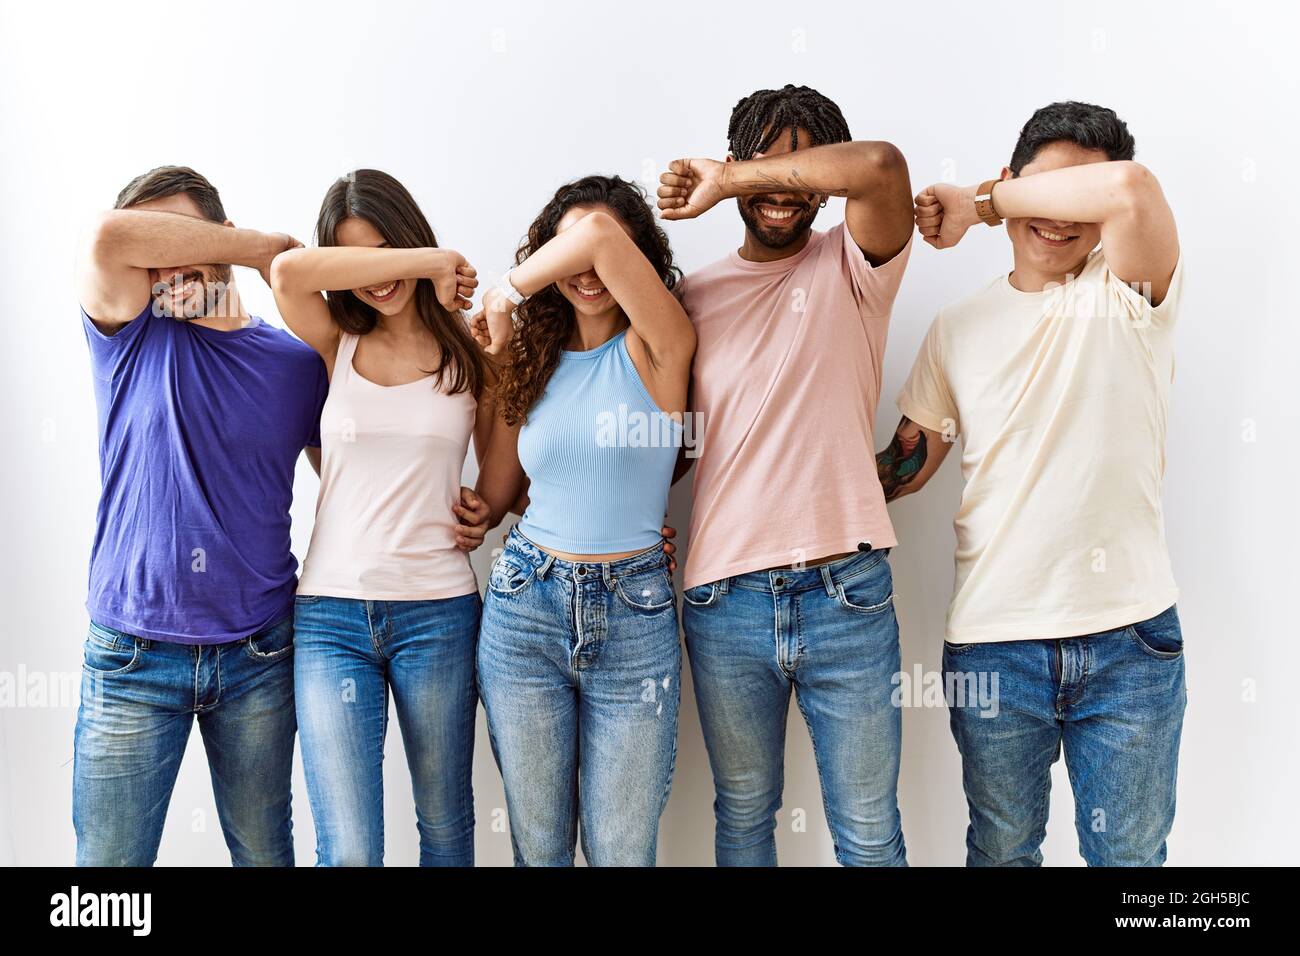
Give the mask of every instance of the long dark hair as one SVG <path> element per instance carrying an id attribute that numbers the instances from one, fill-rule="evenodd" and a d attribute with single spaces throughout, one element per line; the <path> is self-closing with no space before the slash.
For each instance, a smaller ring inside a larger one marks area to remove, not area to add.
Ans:
<path id="1" fill-rule="evenodd" d="M 518 308 L 516 330 L 508 350 L 509 360 L 498 381 L 498 411 L 508 425 L 524 422 L 530 409 L 541 396 L 560 359 L 561 353 L 573 334 L 576 320 L 572 306 L 553 284 L 529 298 Z M 535 219 L 515 255 L 519 265 L 556 235 L 559 222 L 572 207 L 601 205 L 606 207 L 629 227 L 637 247 L 655 269 L 667 288 L 673 289 L 682 275 L 675 265 L 667 236 L 658 224 L 641 186 L 616 176 L 591 175 L 560 187 Z"/>
<path id="2" fill-rule="evenodd" d="M 359 169 L 337 180 L 328 191 L 322 203 L 316 228 L 316 244 L 321 247 L 337 246 L 336 229 L 346 219 L 354 217 L 368 222 L 379 232 L 390 248 L 420 248 L 437 247 L 436 237 L 426 217 L 405 187 L 391 175 L 374 169 Z M 429 371 L 438 387 L 449 393 L 468 392 L 478 397 L 485 380 L 482 359 L 459 311 L 453 313 L 441 306 L 431 279 L 418 278 L 413 296 L 418 315 L 438 343 L 440 354 L 437 367 Z M 375 329 L 379 313 L 349 290 L 326 292 L 331 317 L 345 333 L 364 335 Z"/>

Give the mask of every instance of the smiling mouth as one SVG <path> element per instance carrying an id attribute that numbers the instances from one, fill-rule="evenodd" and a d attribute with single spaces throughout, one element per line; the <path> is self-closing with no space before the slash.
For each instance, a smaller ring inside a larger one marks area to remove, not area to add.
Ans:
<path id="1" fill-rule="evenodd" d="M 166 283 L 168 295 L 177 300 L 187 299 L 201 289 L 202 276 L 200 273 L 191 273 L 187 274 L 178 274 L 169 278 Z"/>
<path id="2" fill-rule="evenodd" d="M 1030 230 L 1039 240 L 1052 247 L 1059 248 L 1067 246 L 1078 237 L 1064 234 L 1042 229 L 1034 226 L 1030 226 Z"/>
<path id="3" fill-rule="evenodd" d="M 394 281 L 385 285 L 376 287 L 372 287 L 366 290 L 369 297 L 373 300 L 379 302 L 383 302 L 389 300 L 395 295 L 400 282 Z"/>
<path id="4" fill-rule="evenodd" d="M 602 297 L 607 291 L 604 286 L 586 287 L 575 284 L 572 287 L 580 298 L 586 301 L 594 301 Z"/>
<path id="5" fill-rule="evenodd" d="M 755 208 L 761 218 L 766 224 L 779 226 L 791 224 L 803 207 L 778 206 L 769 204 L 756 204 Z"/>

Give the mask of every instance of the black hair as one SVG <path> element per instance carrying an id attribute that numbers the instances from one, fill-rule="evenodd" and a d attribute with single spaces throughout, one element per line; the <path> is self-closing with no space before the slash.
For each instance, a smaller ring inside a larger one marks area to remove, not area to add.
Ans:
<path id="1" fill-rule="evenodd" d="M 798 131 L 801 127 L 811 135 L 811 146 L 850 141 L 851 137 L 848 125 L 839 107 L 830 99 L 812 88 L 788 84 L 779 90 L 759 90 L 740 100 L 732 111 L 727 135 L 729 152 L 738 160 L 750 160 L 756 153 L 766 151 L 786 128 L 792 130 L 792 149 L 798 148 Z"/>
<path id="2" fill-rule="evenodd" d="M 1131 160 L 1135 153 L 1135 142 L 1126 125 L 1112 109 L 1075 101 L 1052 103 L 1037 110 L 1022 128 L 1009 164 L 1012 173 L 1018 176 L 1023 168 L 1033 160 L 1042 148 L 1054 142 L 1067 141 L 1086 149 L 1104 150 L 1109 160 Z"/>

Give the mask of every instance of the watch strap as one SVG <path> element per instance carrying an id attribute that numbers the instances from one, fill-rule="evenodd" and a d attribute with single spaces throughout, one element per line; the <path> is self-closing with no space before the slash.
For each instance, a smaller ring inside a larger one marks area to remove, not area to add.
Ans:
<path id="1" fill-rule="evenodd" d="M 976 213 L 980 220 L 991 226 L 999 225 L 1004 221 L 997 214 L 994 208 L 992 197 L 993 188 L 1001 180 L 993 179 L 983 183 L 977 188 L 974 203 Z"/>

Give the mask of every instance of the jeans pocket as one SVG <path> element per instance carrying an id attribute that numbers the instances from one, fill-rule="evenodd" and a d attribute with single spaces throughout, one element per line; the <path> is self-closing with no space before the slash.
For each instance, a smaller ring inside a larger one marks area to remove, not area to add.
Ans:
<path id="1" fill-rule="evenodd" d="M 522 593 L 535 579 L 535 569 L 528 563 L 506 551 L 497 560 L 493 566 L 488 581 L 488 588 L 498 596 L 507 597 Z"/>
<path id="2" fill-rule="evenodd" d="M 665 568 L 659 568 L 618 579 L 615 584 L 615 589 L 622 602 L 636 611 L 649 614 L 660 612 L 675 605 L 675 596 L 672 582 Z"/>
<path id="3" fill-rule="evenodd" d="M 718 581 L 707 584 L 700 585 L 684 590 L 683 597 L 687 604 L 697 607 L 706 607 L 715 603 L 719 592 Z"/>
<path id="4" fill-rule="evenodd" d="M 869 614 L 881 613 L 892 607 L 894 597 L 891 571 L 888 562 L 883 558 L 866 570 L 849 578 L 835 581 L 836 599 L 841 606 L 856 613 Z"/>
<path id="5" fill-rule="evenodd" d="M 294 648 L 294 629 L 292 617 L 288 617 L 245 639 L 245 647 L 249 657 L 258 662 L 265 663 L 275 662 L 290 655 Z"/>
<path id="6" fill-rule="evenodd" d="M 91 622 L 84 648 L 83 669 L 97 677 L 109 677 L 127 673 L 139 666 L 141 651 L 136 638 Z"/>
<path id="7" fill-rule="evenodd" d="M 889 574 L 880 575 L 869 572 L 845 581 L 836 581 L 835 590 L 835 597 L 842 607 L 859 614 L 878 614 L 893 606 L 893 575 Z"/>
<path id="8" fill-rule="evenodd" d="M 1175 660 L 1182 656 L 1184 649 L 1180 623 L 1175 605 L 1160 614 L 1141 622 L 1130 625 L 1127 629 L 1133 641 L 1144 653 L 1161 660 Z"/>

